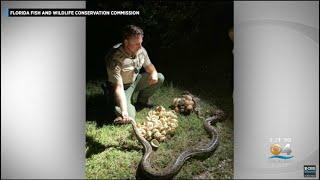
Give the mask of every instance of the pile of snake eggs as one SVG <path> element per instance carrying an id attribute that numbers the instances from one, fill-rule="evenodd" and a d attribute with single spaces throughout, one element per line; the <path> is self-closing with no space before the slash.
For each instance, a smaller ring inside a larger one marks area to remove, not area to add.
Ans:
<path id="1" fill-rule="evenodd" d="M 195 103 L 194 102 L 192 96 L 188 95 L 182 95 L 182 97 L 180 98 L 174 98 L 173 103 L 173 107 L 175 111 L 176 112 L 178 113 L 189 114 L 193 111 L 195 107 Z"/>
<path id="2" fill-rule="evenodd" d="M 159 106 L 154 109 L 156 110 L 151 110 L 149 111 L 145 121 L 141 124 L 137 124 L 138 129 L 143 137 L 149 141 L 153 142 L 155 140 L 162 142 L 166 140 L 167 136 L 167 134 L 173 134 L 173 133 L 178 126 L 178 123 L 177 116 L 174 111 L 170 110 L 171 111 L 166 111 L 164 107 L 160 106 Z"/>

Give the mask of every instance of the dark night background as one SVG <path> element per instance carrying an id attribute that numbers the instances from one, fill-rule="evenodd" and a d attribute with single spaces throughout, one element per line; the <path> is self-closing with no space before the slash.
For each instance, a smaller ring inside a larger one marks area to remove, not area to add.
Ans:
<path id="1" fill-rule="evenodd" d="M 103 1 L 87 2 L 87 9 L 98 10 L 140 10 L 140 16 L 87 16 L 87 31 L 86 35 L 87 43 L 87 73 L 86 71 L 87 81 L 106 79 L 106 73 L 104 61 L 104 57 L 110 48 L 121 41 L 121 31 L 123 27 L 128 24 L 134 24 L 139 26 L 143 29 L 145 34 L 143 45 L 146 49 L 152 62 L 160 73 L 164 74 L 166 81 L 197 94 L 203 90 L 212 95 L 222 98 L 227 96 L 231 98 L 233 89 L 233 53 L 232 55 L 233 44 L 228 35 L 228 31 L 233 25 L 233 2 L 183 1 L 179 2 L 163 1 L 149 1 L 138 0 L 134 1 L 114 1 L 116 2 Z"/>

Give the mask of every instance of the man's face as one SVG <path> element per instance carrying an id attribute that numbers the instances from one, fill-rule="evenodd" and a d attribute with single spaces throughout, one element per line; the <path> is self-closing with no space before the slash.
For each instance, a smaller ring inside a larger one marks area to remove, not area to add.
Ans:
<path id="1" fill-rule="evenodd" d="M 137 36 L 133 36 L 125 40 L 124 43 L 125 49 L 129 51 L 131 54 L 136 55 L 137 51 L 142 47 L 143 37 L 142 35 L 135 35 Z"/>

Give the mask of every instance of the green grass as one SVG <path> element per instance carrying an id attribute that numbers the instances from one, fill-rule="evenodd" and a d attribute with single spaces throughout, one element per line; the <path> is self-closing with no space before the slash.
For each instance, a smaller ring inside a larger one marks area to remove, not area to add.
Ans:
<path id="1" fill-rule="evenodd" d="M 86 134 L 86 177 L 90 179 L 134 179 L 138 165 L 143 154 L 143 148 L 134 135 L 131 125 L 125 125 L 117 126 L 113 124 L 110 116 L 106 113 L 107 107 L 104 103 L 104 99 L 103 92 L 100 86 L 101 81 L 91 81 L 87 83 L 87 101 L 88 107 L 87 111 Z M 230 97 L 221 97 L 214 100 L 210 96 L 210 92 L 202 92 L 207 96 L 203 99 L 201 95 L 203 111 L 208 111 L 209 109 L 221 107 L 215 103 L 219 102 L 224 108 L 223 110 L 229 115 L 226 119 L 214 125 L 218 132 L 220 137 L 220 142 L 218 148 L 212 155 L 205 159 L 197 159 L 191 158 L 185 163 L 181 170 L 175 177 L 177 179 L 189 179 L 193 178 L 202 179 L 229 179 L 233 177 L 233 132 L 232 111 L 232 100 L 230 104 Z M 161 170 L 172 162 L 184 149 L 198 144 L 208 142 L 209 138 L 203 127 L 202 122 L 194 113 L 188 116 L 178 115 L 179 125 L 173 137 L 165 142 L 161 143 L 158 149 L 151 158 L 155 169 Z M 170 84 L 165 84 L 152 98 L 153 102 L 168 109 L 171 104 L 174 97 L 180 96 L 183 90 Z M 144 109 L 137 113 L 136 122 L 142 122 L 150 109 Z"/>

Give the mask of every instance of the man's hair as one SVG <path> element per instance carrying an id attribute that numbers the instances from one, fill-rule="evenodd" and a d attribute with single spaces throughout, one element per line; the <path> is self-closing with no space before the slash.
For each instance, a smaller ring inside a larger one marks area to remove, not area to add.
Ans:
<path id="1" fill-rule="evenodd" d="M 143 37 L 143 33 L 144 34 L 142 29 L 140 27 L 133 25 L 129 25 L 125 26 L 123 30 L 122 35 L 123 40 L 124 40 L 136 35 L 142 35 Z"/>

